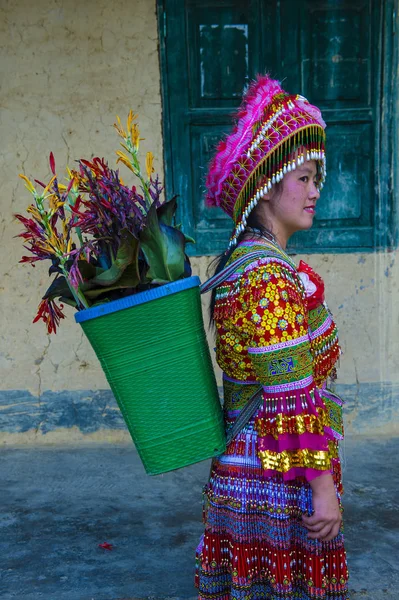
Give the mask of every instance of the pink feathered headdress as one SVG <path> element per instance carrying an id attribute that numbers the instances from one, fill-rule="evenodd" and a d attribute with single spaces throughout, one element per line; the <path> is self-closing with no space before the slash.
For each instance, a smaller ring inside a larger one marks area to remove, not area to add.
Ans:
<path id="1" fill-rule="evenodd" d="M 301 95 L 290 95 L 283 90 L 278 82 L 267 75 L 258 77 L 250 86 L 236 115 L 237 122 L 232 133 L 219 143 L 216 154 L 211 162 L 206 182 L 207 191 L 206 202 L 207 206 L 219 206 L 234 220 L 235 228 L 229 245 L 235 245 L 239 235 L 245 228 L 248 215 L 262 196 L 268 192 L 274 184 L 282 179 L 286 172 L 294 169 L 306 160 L 318 160 L 320 167 L 320 175 L 318 186 L 321 190 L 325 177 L 325 123 L 318 108 L 312 105 Z"/>

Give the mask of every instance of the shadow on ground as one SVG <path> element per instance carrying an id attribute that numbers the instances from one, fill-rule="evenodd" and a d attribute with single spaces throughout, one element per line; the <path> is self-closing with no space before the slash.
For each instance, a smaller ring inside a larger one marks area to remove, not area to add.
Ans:
<path id="1" fill-rule="evenodd" d="M 195 547 L 202 532 L 201 513 L 201 491 L 209 472 L 209 461 L 153 478 L 146 475 L 133 446 L 107 446 L 69 448 L 3 448 L 0 452 L 1 509 L 0 520 L 0 600 L 196 600 L 196 593 L 193 584 Z M 345 531 L 351 577 L 351 598 L 355 600 L 396 600 L 399 596 L 399 556 L 397 483 L 399 479 L 398 439 L 373 440 L 351 438 L 346 441 L 345 498 Z M 99 547 L 104 541 L 112 545 L 111 551 Z"/>

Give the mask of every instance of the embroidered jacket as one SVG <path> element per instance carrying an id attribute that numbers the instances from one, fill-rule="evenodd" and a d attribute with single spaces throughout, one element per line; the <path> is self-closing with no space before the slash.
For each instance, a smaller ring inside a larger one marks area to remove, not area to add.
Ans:
<path id="1" fill-rule="evenodd" d="M 336 327 L 324 301 L 324 285 L 320 277 L 301 261 L 298 270 L 292 262 L 287 263 L 282 254 L 264 244 L 245 242 L 237 247 L 231 257 L 230 262 L 247 253 L 263 249 L 265 256 L 254 261 L 250 259 L 217 288 L 215 310 L 217 362 L 224 372 L 225 412 L 227 421 L 243 407 L 260 383 L 263 387 L 263 403 L 255 417 L 254 427 L 258 433 L 257 452 L 263 468 L 269 476 L 278 471 L 288 480 L 302 475 L 309 480 L 332 468 L 337 454 L 337 445 L 332 434 L 330 418 L 323 397 L 326 380 L 333 373 L 340 353 Z"/>

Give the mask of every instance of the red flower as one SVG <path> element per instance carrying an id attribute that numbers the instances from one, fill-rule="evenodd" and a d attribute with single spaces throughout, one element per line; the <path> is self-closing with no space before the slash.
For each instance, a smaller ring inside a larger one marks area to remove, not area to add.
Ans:
<path id="1" fill-rule="evenodd" d="M 49 160 L 50 168 L 54 176 L 56 174 L 55 167 L 55 162 L 53 153 L 51 151 L 49 158 Z"/>
<path id="2" fill-rule="evenodd" d="M 113 545 L 107 542 L 104 542 L 104 543 L 97 545 L 101 548 L 107 550 L 111 550 L 113 549 Z"/>
<path id="3" fill-rule="evenodd" d="M 325 287 L 322 279 L 311 267 L 301 260 L 298 267 L 298 273 L 305 287 L 308 301 L 308 309 L 311 310 L 315 308 L 320 304 L 324 302 L 324 295 Z"/>
<path id="4" fill-rule="evenodd" d="M 65 316 L 62 312 L 63 305 L 61 304 L 59 308 L 54 301 L 50 299 L 43 299 L 39 306 L 37 315 L 33 321 L 33 323 L 37 322 L 39 319 L 43 320 L 46 324 L 48 333 L 56 333 L 56 329 L 59 325 L 61 319 L 65 318 Z"/>

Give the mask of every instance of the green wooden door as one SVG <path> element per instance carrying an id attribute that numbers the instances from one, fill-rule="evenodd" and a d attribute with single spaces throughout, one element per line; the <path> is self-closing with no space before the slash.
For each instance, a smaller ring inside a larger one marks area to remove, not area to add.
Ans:
<path id="1" fill-rule="evenodd" d="M 321 108 L 327 124 L 328 177 L 319 203 L 317 219 L 311 231 L 298 233 L 291 241 L 291 250 L 316 252 L 369 250 L 391 244 L 390 190 L 381 184 L 381 177 L 389 177 L 390 143 L 380 137 L 382 107 L 388 105 L 389 86 L 384 85 L 390 50 L 385 40 L 389 36 L 391 0 L 311 0 L 298 2 L 294 0 L 159 0 L 158 9 L 160 27 L 165 149 L 166 188 L 169 196 L 177 192 L 180 196 L 180 218 L 186 232 L 198 241 L 192 254 L 214 254 L 225 249 L 233 223 L 218 209 L 204 207 L 204 176 L 216 143 L 231 127 L 231 114 L 239 103 L 244 87 L 257 72 L 268 72 L 282 82 L 285 89 L 302 94 Z"/>

